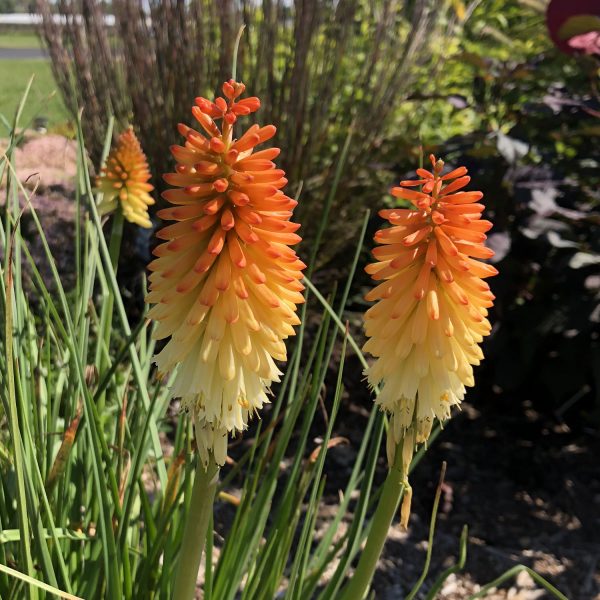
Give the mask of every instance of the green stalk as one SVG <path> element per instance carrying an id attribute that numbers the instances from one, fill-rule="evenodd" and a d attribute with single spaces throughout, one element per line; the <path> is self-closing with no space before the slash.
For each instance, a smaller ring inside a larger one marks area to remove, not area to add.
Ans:
<path id="1" fill-rule="evenodd" d="M 559 600 L 569 600 L 566 596 L 535 571 L 525 565 L 519 564 L 505 572 L 493 581 L 485 585 L 476 593 L 470 596 L 468 600 L 474 600 L 477 598 L 482 598 L 486 595 L 488 591 L 492 590 L 511 578 L 516 577 L 520 572 L 524 571 L 529 574 L 534 581 L 540 585 L 553 596 Z"/>
<path id="2" fill-rule="evenodd" d="M 110 239 L 109 244 L 109 253 L 113 271 L 116 275 L 118 267 L 119 256 L 122 242 L 124 218 L 120 208 L 114 212 Z M 102 338 L 107 351 L 109 351 L 112 328 L 112 322 L 114 302 L 114 290 L 109 288 L 106 302 L 103 308 L 103 325 Z M 99 357 L 101 365 L 99 369 L 101 375 L 104 371 L 106 359 L 101 351 Z"/>
<path id="3" fill-rule="evenodd" d="M 188 512 L 185 523 L 182 543 L 179 555 L 179 563 L 174 585 L 173 600 L 192 600 L 195 596 L 196 583 L 201 559 L 207 534 L 207 530 L 211 517 L 215 493 L 218 482 L 219 468 L 212 457 L 205 471 L 202 461 L 198 458 L 195 478 Z"/>
<path id="4" fill-rule="evenodd" d="M 118 262 L 122 239 L 124 219 L 123 214 L 121 210 L 116 210 L 113 215 L 113 221 L 111 233 L 111 238 L 109 244 L 109 252 L 111 259 L 113 269 L 116 274 L 117 270 Z"/>
<path id="5" fill-rule="evenodd" d="M 354 574 L 342 591 L 338 600 L 361 600 L 365 596 L 373 577 L 377 563 L 385 543 L 392 520 L 397 511 L 405 487 L 402 463 L 402 445 L 400 442 L 396 448 L 394 463 L 389 470 L 378 505 L 372 519 L 371 529 L 365 546 Z"/>
<path id="6" fill-rule="evenodd" d="M 35 571 L 31 551 L 31 544 L 28 509 L 26 495 L 25 475 L 30 473 L 25 469 L 25 458 L 21 435 L 17 404 L 15 377 L 15 366 L 13 354 L 14 335 L 13 328 L 13 295 L 14 291 L 13 272 L 13 256 L 15 233 L 13 230 L 10 238 L 7 255 L 7 266 L 4 284 L 6 303 L 5 326 L 6 377 L 9 412 L 9 429 L 14 447 L 14 460 L 16 480 L 18 522 L 20 534 L 20 558 L 28 576 L 35 577 Z M 27 597 L 31 600 L 38 599 L 37 589 L 27 586 Z M 15 228 L 20 227 L 17 221 Z"/>

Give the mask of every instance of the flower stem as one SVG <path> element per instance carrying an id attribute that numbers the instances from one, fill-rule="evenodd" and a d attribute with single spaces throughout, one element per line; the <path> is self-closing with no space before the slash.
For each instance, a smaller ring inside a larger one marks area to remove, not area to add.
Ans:
<path id="1" fill-rule="evenodd" d="M 97 361 L 98 371 L 100 375 L 104 374 L 109 362 L 110 346 L 112 334 L 112 324 L 114 304 L 114 290 L 109 287 L 107 296 L 102 308 L 101 323 L 101 336 L 104 346 L 104 352 L 100 343 L 97 352 Z M 112 226 L 109 244 L 109 252 L 111 264 L 107 269 L 112 268 L 116 278 L 118 267 L 119 257 L 122 243 L 124 219 L 122 212 L 120 208 L 113 212 L 112 221 Z M 99 413 L 101 413 L 104 406 L 106 396 L 103 392 L 98 400 Z"/>
<path id="2" fill-rule="evenodd" d="M 178 559 L 179 563 L 174 585 L 173 600 L 192 600 L 195 596 L 195 592 L 198 573 L 212 511 L 214 498 L 217 485 L 219 468 L 211 457 L 206 470 L 198 458 L 195 478 L 188 514 L 186 519 L 182 543 Z"/>
<path id="3" fill-rule="evenodd" d="M 405 488 L 405 482 L 402 464 L 402 443 L 396 446 L 394 463 L 389 470 L 378 505 L 372 519 L 371 527 L 365 547 L 360 557 L 358 565 L 352 577 L 340 594 L 339 600 L 361 600 L 365 595 L 369 587 L 375 571 L 377 563 L 383 549 L 392 520 L 397 511 L 399 503 Z"/>
<path id="4" fill-rule="evenodd" d="M 124 217 L 122 211 L 119 209 L 113 213 L 113 219 L 111 235 L 109 246 L 109 251 L 112 267 L 116 274 L 118 267 L 118 263 L 123 233 Z"/>
<path id="5" fill-rule="evenodd" d="M 111 261 L 112 269 L 116 276 L 118 269 L 119 258 L 123 235 L 124 218 L 120 209 L 114 212 L 110 239 L 109 244 L 109 253 Z M 104 339 L 107 350 L 109 347 L 111 334 L 114 299 L 114 293 L 112 289 L 109 289 L 109 293 L 107 298 L 108 308 L 106 309 L 107 315 L 107 319 L 105 324 Z"/>

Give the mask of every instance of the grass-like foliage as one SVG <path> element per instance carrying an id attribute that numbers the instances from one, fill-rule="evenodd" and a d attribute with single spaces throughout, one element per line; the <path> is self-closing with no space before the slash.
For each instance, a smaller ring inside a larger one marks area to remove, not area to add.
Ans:
<path id="1" fill-rule="evenodd" d="M 171 598 L 194 478 L 195 451 L 189 418 L 169 412 L 169 382 L 156 377 L 151 361 L 155 349 L 147 319 L 130 322 L 117 280 L 121 229 L 117 221 L 109 240 L 105 239 L 88 170 L 89 163 L 80 122 L 77 127 L 79 156 L 77 180 L 74 258 L 75 284 L 66 290 L 30 197 L 36 193 L 26 190 L 16 177 L 11 157 L 19 139 L 16 133 L 31 84 L 31 80 L 12 124 L 8 148 L 0 157 L 0 179 L 6 178 L 6 196 L 0 240 L 2 259 L 0 362 L 0 598 L 11 600 L 51 597 L 128 599 Z M 345 579 L 371 528 L 373 507 L 381 494 L 373 482 L 386 424 L 381 412 L 371 411 L 350 474 L 333 515 L 316 537 L 316 525 L 325 485 L 325 461 L 339 413 L 346 350 L 355 352 L 366 368 L 366 362 L 342 318 L 367 227 L 369 213 L 365 213 L 348 275 L 333 306 L 310 281 L 311 268 L 306 274 L 307 295 L 318 308 L 316 331 L 306 331 L 306 303 L 301 314 L 302 324 L 291 343 L 284 377 L 258 427 L 246 435 L 247 448 L 223 469 L 215 502 L 230 506 L 231 518 L 217 540 L 209 523 L 202 586 L 206 600 L 339 598 Z M 33 257 L 19 226 L 24 210 L 31 215 L 46 256 Z M 336 346 L 340 356 L 334 388 L 323 403 L 324 383 Z M 416 597 L 426 579 L 432 546 L 439 490 L 432 519 L 427 562 L 409 597 Z M 431 589 L 439 589 L 445 578 L 465 564 L 466 534 L 462 537 L 460 563 L 440 576 Z M 108 120 L 102 154 L 106 158 L 112 136 L 112 119 Z M 558 598 L 565 598 L 533 571 L 536 581 Z M 45 280 L 40 273 L 40 259 L 50 267 L 51 281 Z M 315 254 L 326 225 L 316 227 Z M 334 198 L 340 169 L 327 196 Z M 352 521 L 345 533 L 339 534 L 341 521 Z M 321 441 L 315 448 L 314 431 L 320 427 Z M 514 569 L 497 580 L 499 584 L 518 572 Z M 423 455 L 423 448 L 413 457 L 413 468 Z"/>

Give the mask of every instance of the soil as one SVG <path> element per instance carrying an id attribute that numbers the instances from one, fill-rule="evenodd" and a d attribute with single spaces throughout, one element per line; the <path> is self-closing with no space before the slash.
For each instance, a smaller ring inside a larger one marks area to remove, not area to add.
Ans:
<path id="1" fill-rule="evenodd" d="M 13 162 L 15 170 L 19 179 L 27 188 L 32 189 L 37 184 L 39 190 L 46 190 L 60 187 L 69 189 L 73 189 L 73 181 L 76 174 L 77 156 L 77 145 L 75 141 L 67 139 L 63 136 L 50 134 L 45 135 L 28 132 L 25 138 L 14 151 Z M 4 150 L 9 143 L 5 140 L 0 140 L 0 149 Z"/>
<path id="2" fill-rule="evenodd" d="M 75 142 L 58 135 L 41 135 L 28 132 L 24 140 L 14 151 L 12 159 L 12 167 L 23 187 L 19 192 L 19 203 L 22 210 L 21 223 L 23 235 L 28 241 L 29 249 L 49 289 L 55 290 L 51 269 L 45 254 L 43 244 L 31 212 L 30 203 L 37 214 L 54 257 L 59 272 L 63 278 L 63 286 L 68 290 L 74 285 L 75 271 L 73 252 L 75 236 L 75 189 L 74 178 L 76 173 L 77 147 Z M 6 191 L 7 170 L 0 184 L 0 191 Z M 0 211 L 5 207 L 6 193 L 0 193 Z M 31 277 L 31 270 L 24 257 L 25 273 Z M 0 150 L 5 150 L 8 144 L 7 140 L 0 140 Z"/>

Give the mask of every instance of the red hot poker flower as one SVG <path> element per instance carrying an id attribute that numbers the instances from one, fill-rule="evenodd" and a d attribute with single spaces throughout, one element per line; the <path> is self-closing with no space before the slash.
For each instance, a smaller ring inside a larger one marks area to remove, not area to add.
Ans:
<path id="1" fill-rule="evenodd" d="M 233 123 L 240 117 L 255 111 L 261 106 L 257 98 L 239 99 L 246 86 L 231 80 L 223 84 L 223 95 L 212 102 L 200 97 L 191 111 L 204 133 L 180 124 L 179 130 L 186 140 L 184 146 L 172 146 L 171 151 L 177 162 L 176 171 L 163 177 L 173 188 L 163 193 L 163 197 L 174 206 L 158 211 L 161 218 L 175 222 L 156 233 L 164 242 L 155 249 L 156 260 L 149 264 L 151 288 L 147 301 L 154 304 L 148 316 L 158 321 L 155 338 L 171 338 L 155 360 L 161 373 L 178 368 L 172 392 L 194 416 L 202 460 L 207 463 L 211 452 L 219 465 L 225 463 L 228 433 L 245 429 L 250 416 L 268 402 L 266 394 L 271 383 L 279 380 L 280 372 L 273 360 L 286 361 L 285 338 L 294 334 L 293 326 L 300 322 L 296 314 L 297 304 L 303 302 L 301 278 L 304 265 L 290 247 L 301 239 L 295 232 L 300 226 L 290 221 L 296 202 L 281 191 L 287 182 L 282 171 L 272 162 L 280 152 L 276 147 L 255 151 L 256 147 L 274 136 L 276 127 L 252 125 L 237 140 L 233 136 Z M 220 129 L 215 119 L 223 119 Z"/>
<path id="2" fill-rule="evenodd" d="M 377 359 L 367 372 L 371 385 L 383 384 L 376 402 L 391 415 L 388 437 L 388 457 L 391 465 L 398 442 L 404 440 L 404 462 L 410 463 L 414 444 L 426 441 L 436 418 L 442 421 L 449 418 L 452 406 L 459 405 L 465 394 L 465 386 L 474 386 L 473 368 L 483 357 L 479 344 L 492 328 L 486 316 L 495 299 L 483 279 L 498 273 L 494 267 L 478 260 L 493 257 L 493 251 L 484 246 L 485 234 L 493 225 L 480 217 L 484 208 L 480 202 L 483 193 L 462 190 L 471 181 L 464 166 L 442 175 L 444 163 L 431 155 L 433 170 L 417 169 L 420 179 L 403 182 L 391 191 L 394 196 L 409 201 L 414 207 L 383 210 L 378 213 L 393 226 L 379 231 L 374 238 L 381 245 L 372 251 L 377 261 L 367 267 L 367 272 L 379 283 L 366 297 L 377 302 L 365 315 L 366 333 L 369 338 L 364 348 Z M 421 186 L 421 191 L 412 188 Z"/>
<path id="3" fill-rule="evenodd" d="M 116 144 L 109 154 L 98 181 L 99 190 L 103 193 L 103 198 L 98 207 L 100 214 L 106 214 L 114 210 L 119 204 L 125 219 L 147 229 L 152 226 L 148 213 L 148 207 L 156 202 L 149 193 L 155 188 L 148 182 L 151 177 L 146 157 L 131 126 L 119 136 Z"/>

